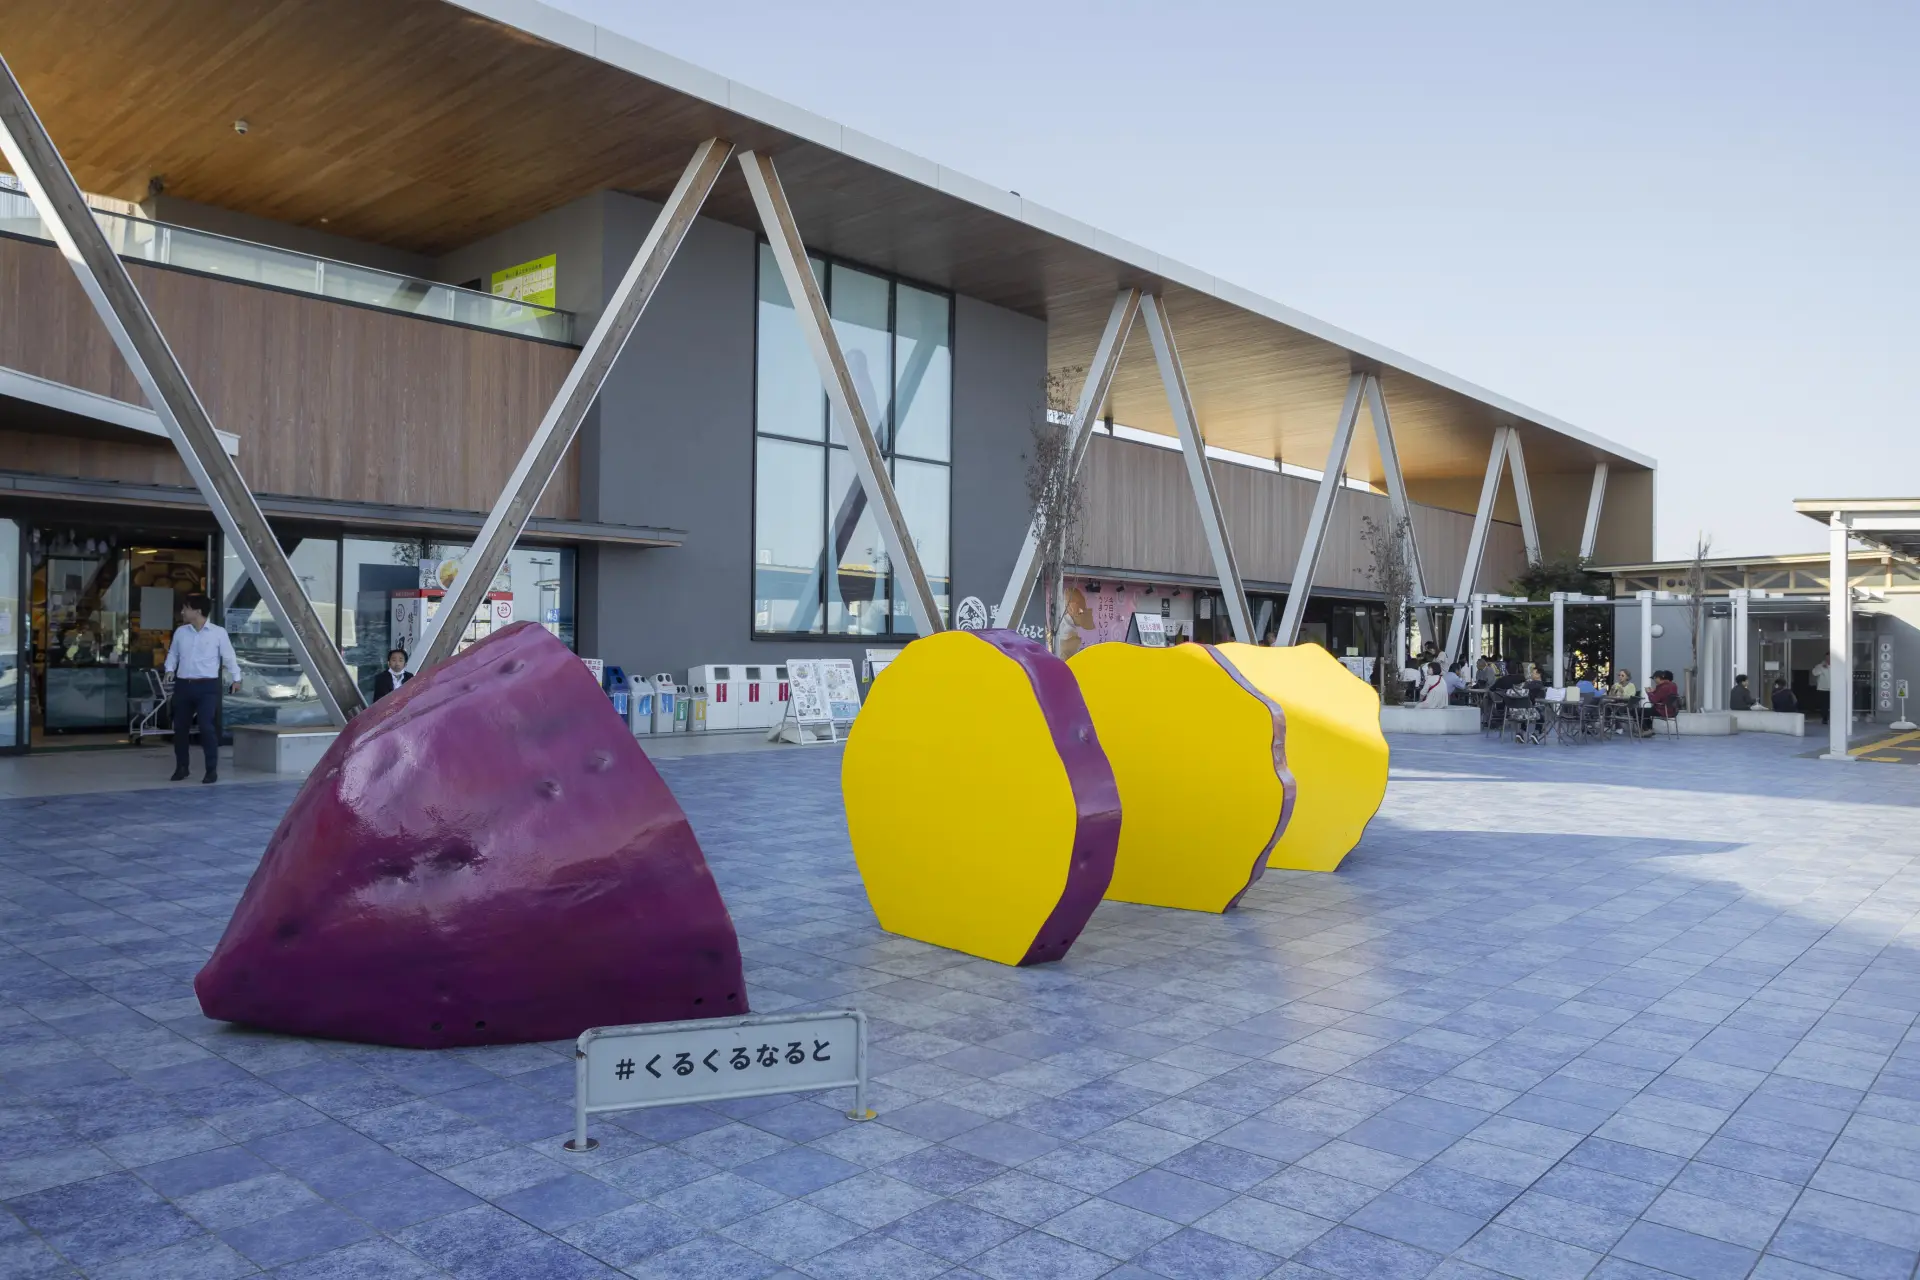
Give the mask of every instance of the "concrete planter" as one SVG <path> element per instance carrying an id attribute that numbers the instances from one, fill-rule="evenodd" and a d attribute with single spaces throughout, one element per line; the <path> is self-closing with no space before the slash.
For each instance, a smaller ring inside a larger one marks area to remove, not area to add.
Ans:
<path id="1" fill-rule="evenodd" d="M 1730 736 L 1736 732 L 1734 713 L 1727 711 L 1712 712 L 1681 712 L 1677 718 L 1678 733 L 1683 736 Z"/>
<path id="2" fill-rule="evenodd" d="M 316 765 L 340 732 L 332 727 L 237 726 L 233 732 L 233 762 L 237 768 L 281 774 L 306 774 Z"/>
<path id="3" fill-rule="evenodd" d="M 1765 733 L 1799 737 L 1804 737 L 1806 732 L 1804 712 L 1791 712 L 1783 713 L 1770 710 L 1754 709 L 1730 712 L 1739 731 Z"/>
<path id="4" fill-rule="evenodd" d="M 1383 706 L 1381 710 L 1381 730 L 1388 734 L 1445 735 L 1470 735 L 1480 732 L 1480 711 L 1472 706 L 1451 706 L 1444 708 L 1428 708 L 1397 706 Z"/>

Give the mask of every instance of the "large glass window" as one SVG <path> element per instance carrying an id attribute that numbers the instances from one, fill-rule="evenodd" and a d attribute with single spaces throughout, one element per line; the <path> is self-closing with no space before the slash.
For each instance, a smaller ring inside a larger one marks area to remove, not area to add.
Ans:
<path id="1" fill-rule="evenodd" d="M 25 701 L 22 692 L 26 682 L 19 658 L 26 621 L 23 608 L 25 602 L 21 588 L 21 551 L 19 526 L 11 520 L 0 519 L 0 749 L 16 748 L 21 742 L 21 708 Z"/>
<path id="2" fill-rule="evenodd" d="M 755 548 L 753 626 L 755 633 L 851 636 L 912 635 L 916 631 L 847 451 L 846 434 L 828 402 L 771 250 L 762 245 L 759 265 L 756 384 Z M 944 618 L 948 611 L 952 371 L 951 298 L 852 267 L 812 260 L 858 395 L 881 443 L 906 523 Z"/>
<path id="3" fill-rule="evenodd" d="M 225 627 L 230 635 L 241 674 L 241 690 L 228 694 L 222 710 L 227 728 L 245 725 L 295 725 L 325 722 L 328 718 L 311 681 L 229 540 L 224 540 L 222 587 Z M 334 539 L 300 538 L 287 555 L 294 573 L 330 634 L 337 626 L 339 544 Z"/>
<path id="4" fill-rule="evenodd" d="M 342 544 L 342 585 L 341 648 L 363 694 L 371 702 L 374 680 L 392 647 L 414 649 L 471 544 L 387 538 L 345 540 Z M 496 577 L 485 608 L 477 613 L 464 638 L 470 642 L 516 620 L 541 624 L 571 648 L 575 645 L 575 554 L 571 549 L 517 545 Z"/>

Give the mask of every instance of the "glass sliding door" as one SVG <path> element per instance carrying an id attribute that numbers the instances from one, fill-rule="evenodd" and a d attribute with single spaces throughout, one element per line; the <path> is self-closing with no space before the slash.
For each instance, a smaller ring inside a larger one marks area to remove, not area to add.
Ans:
<path id="1" fill-rule="evenodd" d="M 24 741 L 25 690 L 28 686 L 22 657 L 25 646 L 25 624 L 20 526 L 11 520 L 0 519 L 0 752 L 20 749 Z"/>

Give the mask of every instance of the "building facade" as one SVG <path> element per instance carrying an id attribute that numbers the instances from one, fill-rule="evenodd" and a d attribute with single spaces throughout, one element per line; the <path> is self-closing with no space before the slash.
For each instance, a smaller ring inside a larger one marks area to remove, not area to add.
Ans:
<path id="1" fill-rule="evenodd" d="M 323 623 L 366 693 L 390 646 L 415 640 L 648 233 L 694 140 L 715 134 L 774 156 L 911 539 L 945 620 L 962 600 L 999 601 L 1028 526 L 1027 455 L 1049 407 L 1048 378 L 1083 374 L 1116 289 L 1157 298 L 1178 340 L 1191 402 L 1213 458 L 1209 473 L 1263 627 L 1287 599 L 1345 393 L 1372 378 L 1393 423 L 1349 422 L 1303 635 L 1340 649 L 1378 646 L 1359 528 L 1403 484 L 1430 597 L 1499 588 L 1528 555 L 1646 556 L 1652 551 L 1652 461 L 1145 251 L 535 4 L 415 1 L 285 5 L 264 30 L 222 5 L 172 0 L 110 23 L 101 4 L 31 1 L 6 54 L 253 490 Z M 753 208 L 734 177 L 715 188 L 467 633 L 532 619 L 589 656 L 638 672 L 864 653 L 914 636 L 898 577 Z M 28 199 L 15 187 L 0 203 L 0 750 L 123 739 L 138 720 L 182 595 L 211 594 L 243 657 L 243 689 L 226 704 L 229 724 L 321 719 L 313 689 Z M 1081 581 L 1122 583 L 1163 611 L 1213 623 L 1224 610 L 1211 557 L 1156 360 L 1136 334 L 1095 413 L 1132 429 L 1093 441 Z M 135 115 L 113 109 L 129 83 L 166 83 Z M 258 88 L 276 75 L 308 88 L 283 100 Z M 570 104 L 525 88 L 539 82 L 573 85 Z M 205 119 L 214 103 L 243 103 L 244 120 Z"/>

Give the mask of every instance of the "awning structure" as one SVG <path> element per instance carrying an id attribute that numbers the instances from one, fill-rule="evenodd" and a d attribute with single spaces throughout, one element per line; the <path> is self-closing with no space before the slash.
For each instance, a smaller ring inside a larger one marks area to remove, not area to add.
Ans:
<path id="1" fill-rule="evenodd" d="M 1851 691 L 1853 687 L 1853 607 L 1856 588 L 1849 586 L 1850 541 L 1857 538 L 1911 563 L 1920 563 L 1920 498 L 1883 498 L 1875 499 L 1796 499 L 1794 510 L 1829 526 L 1831 588 L 1829 602 L 1830 673 L 1833 689 L 1841 691 L 1846 713 L 1837 712 L 1830 717 L 1830 740 L 1826 760 L 1852 761 L 1848 748 L 1853 715 Z"/>
<path id="2" fill-rule="evenodd" d="M 1318 468 L 1332 441 L 1351 373 L 1375 370 L 1393 417 L 1401 467 L 1416 499 L 1469 512 L 1493 430 L 1514 427 L 1535 473 L 1580 475 L 1579 502 L 1595 465 L 1610 463 L 1614 483 L 1655 466 L 1649 457 L 1216 277 L 532 0 L 283 0 L 267 11 L 222 0 L 180 0 L 131 7 L 103 0 L 17 0 L 9 6 L 7 58 L 84 189 L 143 200 L 155 175 L 178 197 L 435 257 L 602 189 L 667 199 L 692 149 L 711 136 L 776 156 L 806 245 L 1047 320 L 1054 367 L 1086 366 L 1117 291 L 1132 286 L 1159 297 L 1179 341 L 1194 408 L 1209 445 Z M 1108 405 L 1120 422 L 1169 435 L 1178 431 L 1145 342 L 1120 361 Z M 759 230 L 747 185 L 730 175 L 705 203 L 704 216 Z M 1364 431 L 1346 462 L 1352 478 L 1384 484 L 1387 463 Z"/>

